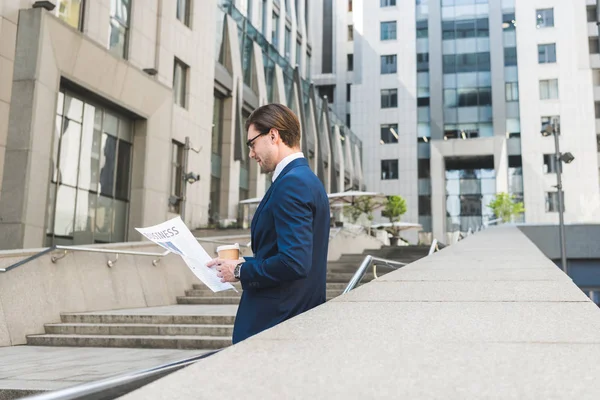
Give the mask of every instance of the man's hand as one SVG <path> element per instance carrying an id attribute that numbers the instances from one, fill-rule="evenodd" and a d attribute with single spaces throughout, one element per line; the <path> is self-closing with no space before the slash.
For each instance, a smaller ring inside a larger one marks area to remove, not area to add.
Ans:
<path id="1" fill-rule="evenodd" d="M 217 271 L 217 277 L 221 278 L 221 282 L 235 282 L 239 281 L 235 278 L 233 273 L 236 266 L 244 260 L 226 260 L 217 258 L 207 263 L 207 267 L 211 268 L 215 267 Z"/>

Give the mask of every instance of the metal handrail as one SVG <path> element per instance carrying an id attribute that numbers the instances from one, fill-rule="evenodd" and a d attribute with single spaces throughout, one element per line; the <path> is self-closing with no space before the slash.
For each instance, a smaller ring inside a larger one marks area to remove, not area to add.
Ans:
<path id="1" fill-rule="evenodd" d="M 77 246 L 54 245 L 15 263 L 5 268 L 0 268 L 0 273 L 7 272 L 23 265 L 55 250 L 63 250 L 62 255 L 51 256 L 51 260 L 54 264 L 66 256 L 69 251 L 79 251 L 110 254 L 115 254 L 115 259 L 107 261 L 107 267 L 113 267 L 119 259 L 119 255 L 150 256 L 156 258 L 151 262 L 155 266 L 159 263 L 162 258 L 170 253 L 169 249 L 162 253 L 152 252 L 145 252 L 125 250 L 109 249 L 100 249 Z M 215 240 L 195 237 L 195 239 L 199 241 L 220 244 L 230 244 L 232 241 Z M 250 237 L 250 235 L 241 235 L 236 238 L 243 238 Z M 240 244 L 244 247 L 250 247 L 249 244 Z"/>
<path id="2" fill-rule="evenodd" d="M 29 400 L 94 400 L 105 400 L 117 398 L 166 375 L 212 355 L 220 351 L 221 349 L 197 356 L 190 357 L 177 361 L 142 370 L 126 373 L 94 382 L 90 382 L 59 390 L 31 396 L 23 398 Z"/>
<path id="3" fill-rule="evenodd" d="M 155 266 L 160 262 L 161 258 L 165 256 L 170 253 L 169 249 L 162 253 L 143 252 L 135 251 L 122 250 L 104 249 L 99 249 L 76 246 L 70 246 L 56 245 L 54 249 L 60 250 L 64 250 L 63 255 L 59 256 L 51 256 L 51 262 L 55 263 L 66 256 L 69 251 L 80 251 L 98 253 L 112 254 L 116 254 L 115 259 L 107 261 L 107 267 L 113 267 L 118 260 L 119 254 L 127 255 L 148 256 L 157 257 L 151 262 Z"/>
<path id="4" fill-rule="evenodd" d="M 377 264 L 374 264 L 374 262 L 385 265 L 391 268 L 398 269 L 403 266 L 407 265 L 407 263 L 400 262 L 376 257 L 369 255 L 367 255 L 351 279 L 348 285 L 344 290 L 342 294 L 345 294 L 354 289 L 363 277 L 366 271 L 373 263 L 374 270 L 375 275 L 375 269 Z M 376 280 L 377 278 L 376 274 L 375 276 Z"/>
<path id="5" fill-rule="evenodd" d="M 55 263 L 66 256 L 69 251 L 81 251 L 98 253 L 115 254 L 116 256 L 114 260 L 108 260 L 106 264 L 110 267 L 114 266 L 117 261 L 120 254 L 125 255 L 150 256 L 157 257 L 151 262 L 155 266 L 160 262 L 161 258 L 169 254 L 169 250 L 162 253 L 121 250 L 107 249 L 99 249 L 83 247 L 73 246 L 54 245 L 29 257 L 19 261 L 5 268 L 1 268 L 0 272 L 7 272 L 23 265 L 55 250 L 63 250 L 63 254 L 59 256 L 51 256 L 51 262 Z"/>
<path id="6" fill-rule="evenodd" d="M 435 252 L 440 250 L 439 247 L 437 239 L 433 239 L 433 240 L 428 253 L 428 256 L 431 255 Z"/>

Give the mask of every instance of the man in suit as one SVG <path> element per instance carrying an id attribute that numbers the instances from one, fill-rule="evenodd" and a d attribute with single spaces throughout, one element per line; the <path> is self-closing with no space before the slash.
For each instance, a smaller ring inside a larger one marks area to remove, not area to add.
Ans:
<path id="1" fill-rule="evenodd" d="M 253 257 L 245 257 L 244 262 L 215 259 L 207 266 L 217 266 L 218 275 L 224 283 L 240 281 L 243 291 L 234 326 L 233 343 L 236 343 L 321 304 L 326 301 L 326 270 L 329 236 L 330 215 L 328 198 L 323 185 L 311 170 L 300 148 L 300 127 L 298 119 L 291 110 L 281 104 L 269 104 L 256 109 L 246 121 L 247 141 L 250 157 L 257 161 L 263 172 L 272 174 L 272 184 L 264 196 L 252 220 L 251 230 Z"/>

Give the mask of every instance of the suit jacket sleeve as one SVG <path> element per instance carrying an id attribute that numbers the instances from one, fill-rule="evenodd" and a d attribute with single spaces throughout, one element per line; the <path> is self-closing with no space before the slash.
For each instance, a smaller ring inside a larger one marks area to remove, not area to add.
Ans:
<path id="1" fill-rule="evenodd" d="M 252 288 L 256 289 L 274 287 L 286 281 L 298 280 L 306 277 L 311 267 L 313 248 L 313 209 L 311 189 L 301 177 L 288 175 L 279 185 L 276 190 L 279 194 L 277 200 L 272 203 L 277 242 L 278 254 L 263 260 L 249 257 L 241 268 L 240 279 L 243 289 Z"/>

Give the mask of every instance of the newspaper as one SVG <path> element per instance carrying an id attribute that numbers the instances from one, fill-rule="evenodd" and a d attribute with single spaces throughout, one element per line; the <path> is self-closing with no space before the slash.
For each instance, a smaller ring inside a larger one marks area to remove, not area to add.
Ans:
<path id="1" fill-rule="evenodd" d="M 177 217 L 157 225 L 145 228 L 134 228 L 148 239 L 169 251 L 182 257 L 184 261 L 191 271 L 197 277 L 214 292 L 217 292 L 231 289 L 235 290 L 234 286 L 226 282 L 224 284 L 218 276 L 215 268 L 208 268 L 206 265 L 212 258 L 197 241 L 180 217 Z"/>

